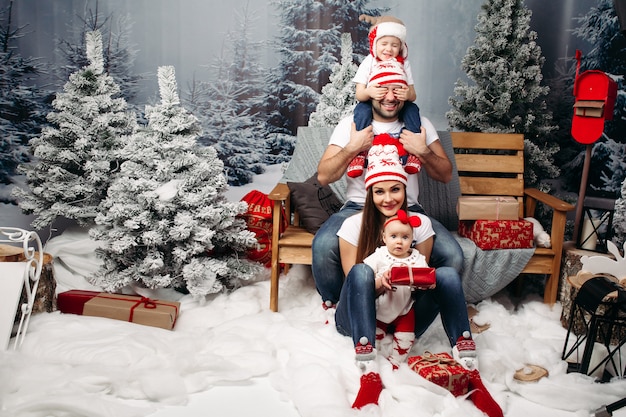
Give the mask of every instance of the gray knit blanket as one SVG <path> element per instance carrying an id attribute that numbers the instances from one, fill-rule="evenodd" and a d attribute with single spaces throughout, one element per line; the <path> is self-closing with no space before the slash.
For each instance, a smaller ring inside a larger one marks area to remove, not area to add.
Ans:
<path id="1" fill-rule="evenodd" d="M 457 235 L 458 219 L 456 212 L 456 203 L 461 193 L 449 131 L 438 131 L 440 141 L 453 165 L 455 174 L 450 182 L 446 184 L 430 179 L 425 172 L 420 173 L 419 180 L 420 193 L 419 200 L 428 215 L 438 220 L 453 232 L 463 251 L 464 257 L 464 270 L 462 279 L 466 300 L 472 304 L 489 297 L 501 290 L 518 276 L 534 253 L 534 249 L 504 249 L 484 251 L 479 248 L 469 239 Z M 327 146 L 333 127 L 299 127 L 293 156 L 280 182 L 303 182 L 316 172 L 318 163 Z M 340 201 L 345 201 L 345 178 L 330 185 Z"/>

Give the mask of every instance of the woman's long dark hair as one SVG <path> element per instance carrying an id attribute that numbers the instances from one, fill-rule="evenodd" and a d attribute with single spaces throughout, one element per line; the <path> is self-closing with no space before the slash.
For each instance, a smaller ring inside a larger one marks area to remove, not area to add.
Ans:
<path id="1" fill-rule="evenodd" d="M 364 206 L 361 226 L 359 236 L 356 257 L 356 264 L 362 263 L 364 259 L 375 251 L 375 249 L 383 244 L 382 237 L 382 230 L 387 217 L 382 214 L 375 205 L 373 199 L 373 186 L 367 190 Z M 405 196 L 404 201 L 401 208 L 407 212 L 406 186 L 404 186 Z"/>

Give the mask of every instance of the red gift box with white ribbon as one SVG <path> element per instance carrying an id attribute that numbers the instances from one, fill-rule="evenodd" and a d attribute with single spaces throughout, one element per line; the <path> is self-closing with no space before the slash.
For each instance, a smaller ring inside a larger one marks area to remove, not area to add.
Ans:
<path id="1" fill-rule="evenodd" d="M 171 330 L 174 326 L 180 310 L 180 303 L 175 301 L 153 300 L 149 298 L 139 296 L 82 290 L 70 290 L 57 294 L 57 309 L 64 313 L 102 317 L 126 321 Z"/>

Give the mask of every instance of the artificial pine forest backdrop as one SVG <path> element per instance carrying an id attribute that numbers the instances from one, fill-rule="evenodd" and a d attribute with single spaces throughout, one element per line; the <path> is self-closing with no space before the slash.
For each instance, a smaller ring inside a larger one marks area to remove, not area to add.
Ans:
<path id="1" fill-rule="evenodd" d="M 602 69 L 619 84 L 614 116 L 593 149 L 588 193 L 616 198 L 615 241 L 622 243 L 626 229 L 624 200 L 626 164 L 626 104 L 624 80 L 626 38 L 622 35 L 612 0 L 481 0 L 425 2 L 401 0 L 392 5 L 382 1 L 308 0 L 231 1 L 227 6 L 214 1 L 122 0 L 0 0 L 0 204 L 18 205 L 24 214 L 35 215 L 33 226 L 41 230 L 62 216 L 84 225 L 99 224 L 97 237 L 113 240 L 126 236 L 120 247 L 103 249 L 111 270 L 129 254 L 119 255 L 132 247 L 142 205 L 148 205 L 157 218 L 168 219 L 167 233 L 155 226 L 149 237 L 156 246 L 189 240 L 172 253 L 178 258 L 165 260 L 189 271 L 206 267 L 189 261 L 198 254 L 232 246 L 233 254 L 249 244 L 250 237 L 234 217 L 246 208 L 230 204 L 222 198 L 225 187 L 247 184 L 269 165 L 289 162 L 299 125 L 332 125 L 352 109 L 354 94 L 351 77 L 368 50 L 367 25 L 358 21 L 359 14 L 398 16 L 407 26 L 409 51 L 420 109 L 441 130 L 520 132 L 526 137 L 526 180 L 575 204 L 579 188 L 585 148 L 572 140 L 570 131 L 574 100 L 572 92 L 576 68 L 575 49 L 582 50 L 581 70 Z M 207 177 L 197 169 L 225 172 L 223 183 L 208 180 L 210 190 L 192 182 Z M 164 260 L 144 252 L 144 275 Z M 190 236 L 188 225 L 201 223 L 204 237 Z M 216 231 L 231 237 L 226 245 L 212 240 Z M 226 262 L 212 266 L 216 276 L 225 277 Z M 154 192 L 148 197 L 137 197 L 142 186 Z M 195 211 L 215 209 L 199 219 Z M 211 242 L 190 249 L 190 241 Z M 186 282 L 199 293 L 214 291 L 195 287 Z M 171 279 L 157 273 L 152 279 Z"/>

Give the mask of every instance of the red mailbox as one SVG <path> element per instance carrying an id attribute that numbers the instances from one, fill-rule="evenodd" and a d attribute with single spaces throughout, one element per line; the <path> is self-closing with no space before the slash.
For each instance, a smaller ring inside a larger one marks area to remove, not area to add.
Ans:
<path id="1" fill-rule="evenodd" d="M 617 92 L 617 83 L 602 71 L 596 70 L 587 70 L 575 79 L 574 90 L 575 101 L 571 132 L 574 139 L 578 142 L 584 144 L 590 144 L 598 140 L 601 136 L 604 130 L 604 121 L 612 119 Z"/>

